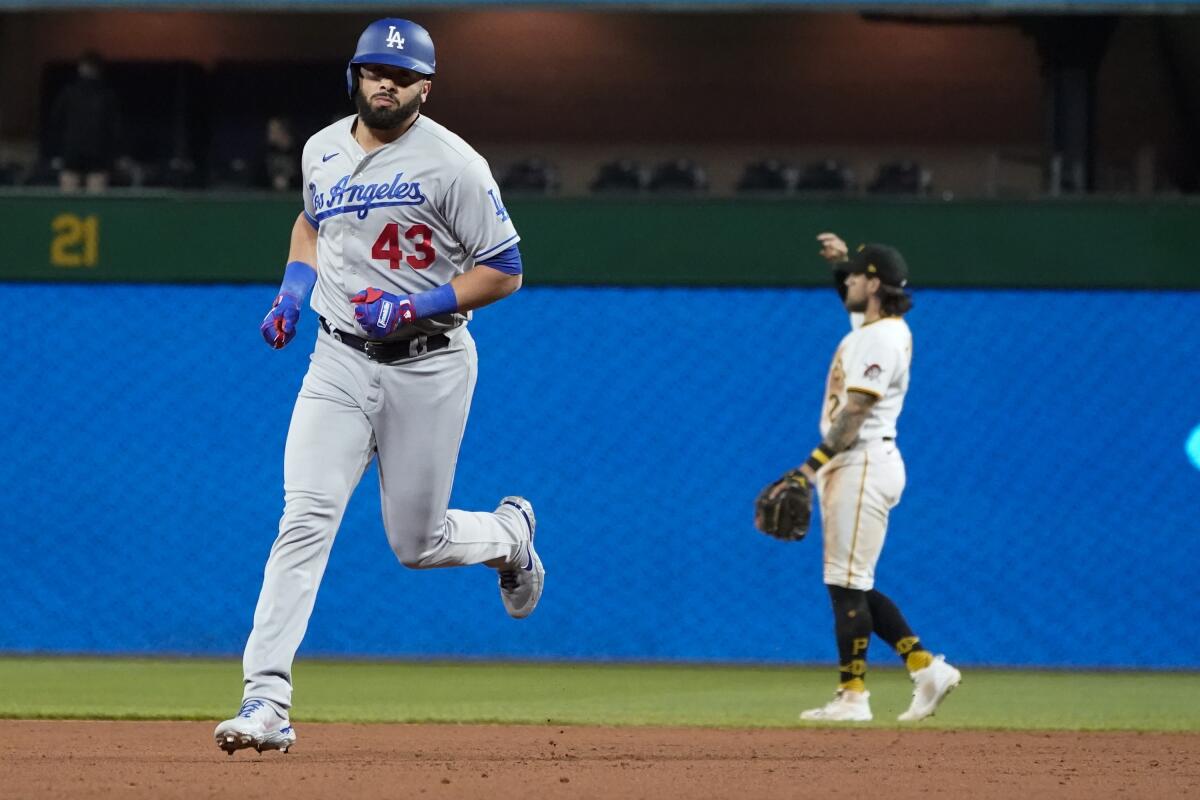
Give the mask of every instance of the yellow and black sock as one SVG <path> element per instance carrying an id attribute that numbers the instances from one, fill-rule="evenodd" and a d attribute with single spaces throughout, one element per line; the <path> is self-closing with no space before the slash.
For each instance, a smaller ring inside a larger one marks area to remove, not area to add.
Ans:
<path id="1" fill-rule="evenodd" d="M 911 672 L 927 667 L 932 661 L 932 654 L 921 644 L 919 639 L 912 631 L 901 612 L 891 599 L 877 590 L 873 589 L 865 593 L 873 624 L 873 631 L 890 645 L 905 662 L 906 668 Z"/>
<path id="2" fill-rule="evenodd" d="M 918 637 L 912 636 L 900 640 L 895 647 L 896 653 L 904 659 L 906 668 L 910 673 L 929 666 L 932 662 L 933 658 L 931 653 L 921 645 Z"/>
<path id="3" fill-rule="evenodd" d="M 867 665 L 867 655 L 872 629 L 872 614 L 864 591 L 835 586 L 828 586 L 835 618 L 835 631 L 839 654 L 839 688 L 860 692 L 865 690 L 865 677 Z"/>

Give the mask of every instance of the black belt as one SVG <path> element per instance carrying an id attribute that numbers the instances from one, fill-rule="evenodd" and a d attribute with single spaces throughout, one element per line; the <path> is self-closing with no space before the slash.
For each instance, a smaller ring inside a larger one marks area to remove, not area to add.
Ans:
<path id="1" fill-rule="evenodd" d="M 335 329 L 324 317 L 319 317 L 320 324 L 330 336 L 348 346 L 365 354 L 368 359 L 382 363 L 387 363 L 416 357 L 445 348 L 451 343 L 449 337 L 442 333 L 426 336 L 418 336 L 410 339 L 385 342 L 367 339 Z"/>

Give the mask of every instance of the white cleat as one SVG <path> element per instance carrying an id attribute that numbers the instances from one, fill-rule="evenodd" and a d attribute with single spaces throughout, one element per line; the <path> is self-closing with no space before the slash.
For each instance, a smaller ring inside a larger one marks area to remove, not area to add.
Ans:
<path id="1" fill-rule="evenodd" d="M 501 598 L 508 614 L 517 619 L 528 617 L 535 609 L 543 592 L 545 571 L 533 544 L 536 530 L 536 517 L 531 503 L 523 497 L 509 496 L 501 500 L 495 513 L 509 512 L 519 514 L 522 522 L 529 532 L 529 538 L 520 548 L 517 562 L 499 570 L 499 584 Z"/>
<path id="2" fill-rule="evenodd" d="M 804 721 L 849 722 L 870 722 L 873 718 L 869 703 L 870 691 L 861 692 L 839 689 L 836 694 L 834 699 L 822 707 L 805 710 L 800 715 L 800 719 Z"/>
<path id="3" fill-rule="evenodd" d="M 213 733 L 217 746 L 231 755 L 239 749 L 253 748 L 260 753 L 266 750 L 280 750 L 286 753 L 295 742 L 297 737 L 286 715 L 281 716 L 270 702 L 255 698 L 245 700 L 236 716 L 219 724 Z"/>
<path id="4" fill-rule="evenodd" d="M 898 720 L 903 722 L 918 721 L 933 715 L 948 694 L 961 683 L 962 675 L 960 671 L 946 662 L 944 655 L 937 655 L 929 666 L 913 672 L 911 676 L 914 684 L 913 698 L 910 706 L 906 711 L 899 715 Z"/>

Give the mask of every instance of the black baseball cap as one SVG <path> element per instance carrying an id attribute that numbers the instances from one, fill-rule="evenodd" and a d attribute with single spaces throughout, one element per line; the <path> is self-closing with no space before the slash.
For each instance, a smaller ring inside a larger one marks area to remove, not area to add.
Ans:
<path id="1" fill-rule="evenodd" d="M 859 246 L 856 252 L 850 255 L 847 263 L 843 265 L 843 270 L 848 274 L 863 274 L 873 277 L 878 277 L 883 284 L 897 288 L 907 288 L 909 271 L 903 256 L 893 247 L 881 244 L 865 244 Z"/>

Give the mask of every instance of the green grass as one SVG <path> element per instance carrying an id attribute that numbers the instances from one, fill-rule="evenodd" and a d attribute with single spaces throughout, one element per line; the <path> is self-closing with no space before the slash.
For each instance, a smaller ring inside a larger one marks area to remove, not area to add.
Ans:
<path id="1" fill-rule="evenodd" d="M 296 666 L 296 721 L 413 722 L 798 727 L 797 711 L 826 701 L 836 679 L 831 669 L 563 664 L 320 662 L 304 661 Z M 942 728 L 1200 731 L 1200 673 L 1080 673 L 966 669 L 963 685 L 950 697 L 937 716 L 920 724 L 924 727 Z M 221 719 L 234 712 L 240 700 L 241 670 L 237 661 L 51 658 L 0 658 L 0 718 Z M 909 681 L 900 669 L 876 669 L 868 676 L 876 727 L 895 726 L 894 717 L 908 705 Z"/>

